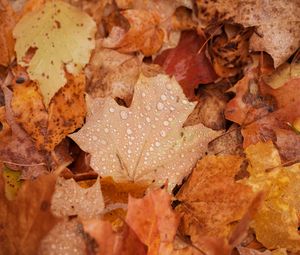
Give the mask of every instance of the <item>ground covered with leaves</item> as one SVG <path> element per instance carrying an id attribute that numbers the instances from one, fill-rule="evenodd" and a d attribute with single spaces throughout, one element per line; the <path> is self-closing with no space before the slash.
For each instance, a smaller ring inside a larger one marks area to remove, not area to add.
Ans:
<path id="1" fill-rule="evenodd" d="M 298 0 L 251 1 L 219 0 L 211 1 L 191 0 L 0 0 L 0 254 L 7 255 L 74 255 L 300 255 L 300 64 L 300 4 Z"/>

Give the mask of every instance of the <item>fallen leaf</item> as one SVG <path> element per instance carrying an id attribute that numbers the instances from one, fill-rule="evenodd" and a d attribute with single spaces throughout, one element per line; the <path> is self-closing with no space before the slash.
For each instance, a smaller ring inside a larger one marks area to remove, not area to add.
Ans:
<path id="1" fill-rule="evenodd" d="M 272 252 L 268 250 L 267 250 L 263 252 L 261 252 L 257 250 L 249 248 L 243 247 L 238 247 L 238 251 L 240 255 L 272 255 Z"/>
<path id="2" fill-rule="evenodd" d="M 86 124 L 77 132 L 70 136 L 84 151 L 91 153 L 91 167 L 102 176 L 112 176 L 116 182 L 131 180 L 135 182 L 144 181 L 158 185 L 164 184 L 168 179 L 170 190 L 188 174 L 198 158 L 202 156 L 209 141 L 216 137 L 218 133 L 200 124 L 193 126 L 182 128 L 184 122 L 195 106 L 195 104 L 187 101 L 180 87 L 176 81 L 165 75 L 157 75 L 153 77 L 145 77 L 142 73 L 136 85 L 132 103 L 130 108 L 119 106 L 112 98 L 88 100 L 88 114 Z"/>
<path id="3" fill-rule="evenodd" d="M 70 133 L 74 131 L 83 124 L 86 112 L 86 108 L 84 96 L 85 90 L 85 78 L 82 73 L 75 77 L 67 73 L 67 84 L 58 91 L 51 99 L 48 109 L 45 106 L 43 102 L 43 97 L 40 92 L 39 86 L 35 83 L 26 78 L 22 84 L 18 83 L 18 73 L 16 73 L 16 77 L 11 86 L 13 93 L 11 105 L 15 120 L 29 135 L 35 141 L 37 148 L 49 151 L 53 150 L 58 143 Z"/>
<path id="4" fill-rule="evenodd" d="M 212 2 L 201 0 L 196 1 L 198 8 L 198 16 L 200 21 L 203 26 L 230 19 L 237 23 L 241 24 L 245 27 L 257 26 L 257 33 L 253 35 L 250 41 L 250 48 L 255 51 L 265 51 L 273 57 L 275 66 L 276 67 L 283 63 L 296 51 L 299 46 L 299 42 L 300 32 L 298 28 L 300 23 L 300 7 L 298 1 L 294 0 L 287 2 L 282 2 L 281 0 L 271 1 L 252 0 L 247 2 L 231 0 L 220 0 Z"/>
<path id="5" fill-rule="evenodd" d="M 126 32 L 123 28 L 119 27 L 113 27 L 108 37 L 102 41 L 102 46 L 105 48 L 109 48 L 116 49 L 122 53 L 129 53 L 137 51 L 141 51 L 145 56 L 149 56 L 157 52 L 161 48 L 163 41 L 164 37 L 164 33 L 162 29 L 158 26 L 160 22 L 160 18 L 157 13 L 144 10 L 126 10 L 121 13 L 128 21 L 130 25 L 130 29 Z"/>
<path id="6" fill-rule="evenodd" d="M 255 231 L 257 240 L 269 249 L 281 248 L 285 248 L 290 251 L 300 251 L 300 236 L 298 232 L 299 221 L 298 217 L 300 208 L 299 193 L 300 191 L 297 184 L 300 178 L 300 164 L 296 164 L 286 167 L 282 166 L 279 154 L 272 142 L 264 143 L 260 142 L 245 149 L 245 152 L 249 162 L 248 172 L 250 173 L 250 178 L 244 181 L 256 191 L 262 189 L 266 191 L 266 196 L 263 205 L 254 218 L 253 227 Z"/>
<path id="7" fill-rule="evenodd" d="M 9 200 L 13 200 L 16 196 L 21 186 L 22 182 L 21 178 L 20 180 L 21 174 L 21 172 L 12 170 L 5 166 L 3 166 L 2 169 L 4 181 L 4 185 L 5 195 L 8 201 Z"/>
<path id="8" fill-rule="evenodd" d="M 63 217 L 74 216 L 76 215 L 82 219 L 88 219 L 94 217 L 98 215 L 103 211 L 104 207 L 104 203 L 100 186 L 100 182 L 98 178 L 96 181 L 91 187 L 85 188 L 80 187 L 72 178 L 67 180 L 61 177 L 56 181 L 55 191 L 52 198 L 51 205 L 51 210 L 53 214 L 58 217 Z"/>
<path id="9" fill-rule="evenodd" d="M 42 176 L 32 181 L 28 180 L 23 183 L 17 195 L 14 200 L 8 201 L 5 196 L 2 174 L 1 172 L 0 179 L 1 184 L 0 197 L 1 201 L 0 214 L 0 236 L 1 254 L 20 254 L 25 255 L 36 254 L 40 241 L 50 230 L 58 222 L 57 218 L 53 216 L 50 210 L 50 205 L 51 197 L 53 193 L 56 180 L 56 174 L 51 174 Z"/>
<path id="10" fill-rule="evenodd" d="M 83 228 L 81 224 L 77 218 L 69 220 L 66 219 L 59 222 L 59 224 L 55 225 L 51 230 L 43 239 L 39 245 L 38 254 L 45 255 L 86 255 L 87 246 L 85 241 Z"/>
<path id="11" fill-rule="evenodd" d="M 197 34 L 193 29 L 189 31 L 182 31 L 180 41 L 176 47 L 172 49 L 168 49 L 164 51 L 159 55 L 155 58 L 154 63 L 162 66 L 166 73 L 170 75 L 174 75 L 176 79 L 182 87 L 185 94 L 190 100 L 195 100 L 195 90 L 199 84 L 205 84 L 210 83 L 216 80 L 217 76 L 214 71 L 210 62 L 205 54 L 205 49 L 204 45 L 206 40 L 206 38 Z"/>
<path id="12" fill-rule="evenodd" d="M 98 220 L 91 220 L 83 222 L 84 229 L 91 237 L 95 239 L 99 247 L 96 253 L 98 255 L 104 255 L 108 254 L 115 255 L 129 255 L 133 254 L 140 255 L 144 255 L 148 254 L 146 250 L 146 246 L 141 242 L 135 233 L 131 228 L 126 225 L 125 226 L 122 231 L 117 233 L 112 230 L 112 226 L 108 221 Z"/>
<path id="13" fill-rule="evenodd" d="M 148 255 L 163 254 L 167 254 L 173 250 L 173 246 L 172 244 L 174 240 L 179 222 L 179 218 L 173 210 L 171 206 L 171 198 L 166 189 L 158 189 L 149 192 L 143 199 L 136 199 L 132 197 L 129 197 L 128 205 L 128 209 L 125 221 L 130 226 L 140 239 L 148 248 Z"/>
<path id="14" fill-rule="evenodd" d="M 52 2 L 48 2 L 40 9 L 27 14 L 18 22 L 14 29 L 14 36 L 16 40 L 15 48 L 17 55 L 18 64 L 27 68 L 30 79 L 38 81 L 45 105 L 48 106 L 51 99 L 58 90 L 66 84 L 67 80 L 65 76 L 64 68 L 70 73 L 74 75 L 78 75 L 89 60 L 91 52 L 95 45 L 94 36 L 96 28 L 95 23 L 87 14 L 68 4 L 61 1 L 56 1 Z M 31 59 L 26 61 L 26 56 L 30 50 L 34 53 Z"/>
<path id="15" fill-rule="evenodd" d="M 1 0 L 0 3 L 0 32 L 1 30 L 0 37 L 0 65 L 7 66 L 10 64 L 14 56 L 14 39 L 12 33 L 14 27 L 16 22 L 16 16 L 10 4 L 7 0 Z"/>
<path id="16" fill-rule="evenodd" d="M 233 223 L 241 219 L 247 210 L 253 197 L 253 193 L 250 187 L 235 181 L 234 178 L 238 172 L 243 161 L 243 158 L 231 155 L 224 156 L 207 156 L 198 162 L 190 177 L 180 190 L 179 194 L 175 197 L 180 201 L 180 205 L 177 207 L 179 212 L 183 213 L 181 229 L 185 235 L 189 235 L 193 243 L 201 242 L 201 238 L 205 236 L 222 238 L 227 237 L 231 231 Z"/>

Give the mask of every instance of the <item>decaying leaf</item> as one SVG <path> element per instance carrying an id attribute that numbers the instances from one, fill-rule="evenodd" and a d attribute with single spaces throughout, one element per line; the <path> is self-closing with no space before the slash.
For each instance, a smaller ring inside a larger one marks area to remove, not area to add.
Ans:
<path id="1" fill-rule="evenodd" d="M 263 189 L 267 192 L 263 205 L 254 218 L 253 226 L 255 230 L 257 240 L 269 249 L 282 248 L 295 252 L 300 250 L 300 236 L 298 232 L 300 203 L 299 196 L 300 164 L 296 164 L 286 167 L 281 166 L 281 162 L 279 154 L 272 142 L 264 143 L 260 142 L 255 145 L 251 145 L 245 150 L 249 163 L 248 170 L 250 174 L 250 178 L 244 182 L 251 185 L 254 190 L 259 190 Z"/>
<path id="2" fill-rule="evenodd" d="M 102 46 L 106 48 L 112 48 L 116 49 L 120 52 L 127 53 L 134 52 L 140 50 L 145 56 L 149 56 L 157 52 L 161 48 L 163 41 L 164 37 L 164 33 L 162 29 L 158 27 L 160 22 L 160 18 L 157 13 L 144 10 L 127 10 L 122 12 L 122 15 L 129 21 L 130 25 L 130 29 L 126 32 L 123 28 L 114 26 L 109 36 L 102 41 Z"/>
<path id="3" fill-rule="evenodd" d="M 2 174 L 1 171 L 0 180 L 0 197 L 1 201 L 0 214 L 0 243 L 1 249 L 0 254 L 22 254 L 26 255 L 33 254 L 37 254 L 38 247 L 41 240 L 48 232 L 58 222 L 57 218 L 53 216 L 50 210 L 50 204 L 52 193 L 53 195 L 56 179 L 56 174 L 51 174 L 42 176 L 32 181 L 28 180 L 23 183 L 17 195 L 14 200 L 8 201 L 5 196 Z"/>
<path id="4" fill-rule="evenodd" d="M 64 69 L 74 75 L 78 75 L 84 66 L 88 63 L 90 56 L 92 50 L 95 46 L 94 36 L 96 28 L 95 23 L 87 14 L 72 6 L 61 1 L 52 1 L 46 3 L 41 9 L 34 11 L 23 16 L 14 29 L 14 36 L 16 40 L 15 48 L 17 55 L 18 64 L 27 68 L 30 79 L 38 81 L 45 105 L 48 106 L 51 99 L 58 90 L 65 85 L 67 81 Z M 34 55 L 28 60 L 28 52 Z"/>
<path id="5" fill-rule="evenodd" d="M 26 78 L 22 84 L 18 84 L 18 74 L 16 74 L 16 78 L 11 87 L 13 90 L 13 94 L 11 104 L 12 109 L 15 119 L 30 136 L 35 141 L 37 148 L 52 151 L 55 147 L 65 136 L 74 131 L 83 124 L 86 111 L 85 100 L 84 96 L 85 90 L 85 78 L 82 73 L 75 77 L 67 73 L 67 84 L 63 87 L 55 94 L 50 103 L 47 110 L 43 102 L 43 97 L 40 92 L 39 86 L 34 82 L 33 82 Z"/>
<path id="6" fill-rule="evenodd" d="M 198 11 L 198 16 L 203 26 L 217 22 L 221 22 L 225 20 L 232 20 L 237 23 L 239 23 L 246 27 L 257 26 L 257 33 L 253 35 L 250 41 L 250 49 L 257 51 L 265 51 L 273 57 L 275 66 L 276 67 L 286 61 L 296 50 L 299 46 L 300 30 L 298 29 L 300 22 L 300 8 L 298 0 L 292 0 L 287 2 L 279 0 L 268 1 L 254 0 L 249 1 L 221 0 L 213 1 L 197 0 Z"/>
<path id="7" fill-rule="evenodd" d="M 97 216 L 101 213 L 104 208 L 104 205 L 99 179 L 92 186 L 87 188 L 83 188 L 78 185 L 73 178 L 66 180 L 60 176 L 57 181 L 54 194 L 53 195 L 51 203 L 51 210 L 55 216 L 59 217 L 78 216 L 82 219 L 86 219 Z"/>
<path id="8" fill-rule="evenodd" d="M 189 235 L 193 243 L 202 242 L 201 238 L 205 236 L 212 237 L 227 237 L 231 231 L 233 223 L 241 219 L 247 210 L 253 197 L 253 193 L 250 187 L 235 181 L 234 178 L 241 166 L 243 159 L 237 156 L 228 155 L 226 156 L 207 156 L 198 162 L 189 179 L 184 185 L 177 196 L 177 198 L 181 203 L 177 208 L 183 215 L 181 229 L 185 235 Z"/>
<path id="9" fill-rule="evenodd" d="M 16 197 L 17 193 L 20 188 L 22 183 L 21 176 L 21 172 L 12 170 L 5 166 L 4 167 L 3 165 L 2 170 L 4 181 L 4 185 L 5 195 L 8 200 L 12 200 Z"/>
<path id="10" fill-rule="evenodd" d="M 159 55 L 155 58 L 154 63 L 161 65 L 165 72 L 170 75 L 174 75 L 176 79 L 182 87 L 185 94 L 190 100 L 195 100 L 195 90 L 199 84 L 205 84 L 210 83 L 217 79 L 217 75 L 216 75 L 208 58 L 206 57 L 204 44 L 206 40 L 205 36 L 200 36 L 193 30 L 188 31 L 183 31 L 178 45 L 174 48 L 165 50 Z"/>
<path id="11" fill-rule="evenodd" d="M 111 176 L 117 181 L 123 181 L 130 180 L 135 182 L 142 181 L 152 182 L 156 185 L 162 185 L 168 180 L 170 190 L 188 174 L 198 158 L 202 156 L 209 141 L 216 137 L 218 133 L 200 124 L 193 126 L 182 128 L 184 122 L 195 106 L 193 102 L 188 102 L 177 82 L 165 75 L 160 74 L 153 77 L 145 77 L 142 73 L 136 85 L 132 103 L 130 108 L 119 106 L 112 98 L 88 100 L 88 108 L 89 112 L 86 123 L 78 132 L 70 136 L 84 151 L 91 153 L 91 167 L 102 176 Z"/>
<path id="12" fill-rule="evenodd" d="M 16 16 L 10 4 L 7 0 L 1 0 L 0 3 L 0 32 L 1 30 L 0 37 L 0 67 L 1 65 L 5 66 L 9 65 L 12 60 L 14 56 L 14 39 L 12 33 L 12 31 L 15 25 L 16 21 Z"/>

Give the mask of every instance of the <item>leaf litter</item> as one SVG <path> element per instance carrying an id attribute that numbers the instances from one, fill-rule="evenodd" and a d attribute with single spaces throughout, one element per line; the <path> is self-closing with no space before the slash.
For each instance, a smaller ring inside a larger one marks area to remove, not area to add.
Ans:
<path id="1" fill-rule="evenodd" d="M 299 5 L 297 1 L 215 1 L 167 0 L 65 1 L 1 0 L 0 5 L 0 190 L 0 254 L 84 254 L 231 255 L 294 255 L 299 253 L 299 172 L 300 152 L 299 73 Z"/>

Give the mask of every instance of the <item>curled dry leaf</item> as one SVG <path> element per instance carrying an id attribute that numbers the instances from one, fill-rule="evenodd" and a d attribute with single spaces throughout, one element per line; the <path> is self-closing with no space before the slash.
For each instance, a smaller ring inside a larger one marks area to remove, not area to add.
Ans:
<path id="1" fill-rule="evenodd" d="M 55 147 L 65 136 L 79 128 L 83 123 L 86 112 L 86 108 L 84 95 L 85 91 L 85 78 L 82 73 L 75 77 L 67 73 L 67 84 L 58 91 L 51 100 L 51 101 L 47 110 L 43 102 L 43 97 L 40 92 L 38 85 L 34 82 L 26 80 L 21 84 L 18 83 L 18 76 L 12 85 L 13 93 L 11 105 L 15 120 L 30 136 L 36 143 L 37 148 L 52 151 Z"/>
<path id="2" fill-rule="evenodd" d="M 122 12 L 122 15 L 127 19 L 130 24 L 130 29 L 126 32 L 123 28 L 119 27 L 113 27 L 110 33 L 109 37 L 105 38 L 102 42 L 102 46 L 106 48 L 111 48 L 116 49 L 120 52 L 125 53 L 129 53 L 134 52 L 139 50 L 146 56 L 150 56 L 158 51 L 161 47 L 163 42 L 164 36 L 163 30 L 159 27 L 160 19 L 159 15 L 155 12 L 148 11 L 144 10 L 127 10 Z"/>
<path id="3" fill-rule="evenodd" d="M 71 220 L 65 219 L 55 226 L 53 228 L 43 239 L 39 245 L 38 254 L 43 255 L 86 255 L 87 248 L 84 237 L 84 234 L 81 223 L 75 218 Z"/>
<path id="4" fill-rule="evenodd" d="M 1 65 L 6 66 L 8 66 L 12 60 L 14 56 L 14 39 L 12 33 L 14 27 L 16 22 L 16 16 L 10 4 L 7 0 L 1 0 L 0 3 L 0 32 L 1 30 L 0 37 L 0 67 Z"/>
<path id="5" fill-rule="evenodd" d="M 204 36 L 200 36 L 193 30 L 188 31 L 183 31 L 178 45 L 174 48 L 165 50 L 159 55 L 155 58 L 154 63 L 161 65 L 165 72 L 170 75 L 174 75 L 176 79 L 182 87 L 185 94 L 190 100 L 195 100 L 195 90 L 199 84 L 205 84 L 210 83 L 217 79 L 217 76 L 214 71 L 210 62 L 205 54 L 205 48 L 204 46 L 206 39 Z"/>
<path id="6" fill-rule="evenodd" d="M 58 90 L 66 84 L 65 69 L 70 73 L 74 75 L 78 75 L 84 66 L 88 63 L 92 49 L 95 47 L 94 35 L 96 30 L 95 22 L 87 14 L 72 6 L 61 1 L 46 2 L 41 9 L 34 11 L 23 16 L 14 29 L 14 36 L 16 39 L 15 51 L 16 49 L 18 64 L 27 68 L 30 79 L 38 81 L 45 105 L 48 106 L 51 99 Z M 34 55 L 28 60 L 29 52 Z M 77 47 L 79 42 L 82 47 Z"/>
<path id="7" fill-rule="evenodd" d="M 182 125 L 195 106 L 195 103 L 188 102 L 177 82 L 165 75 L 160 74 L 153 77 L 146 77 L 141 74 L 136 85 L 132 103 L 130 108 L 120 106 L 112 98 L 88 100 L 88 108 L 89 112 L 86 123 L 78 132 L 70 136 L 84 151 L 91 153 L 91 167 L 102 176 L 111 176 L 117 181 L 123 181 L 130 180 L 135 182 L 144 181 L 158 185 L 164 184 L 168 179 L 170 190 L 188 174 L 198 158 L 204 154 L 209 141 L 216 137 L 218 133 L 200 124 L 183 128 Z"/>
<path id="8" fill-rule="evenodd" d="M 7 200 L 4 194 L 2 172 L 0 173 L 0 198 L 1 202 L 0 213 L 0 238 L 1 254 L 22 254 L 26 255 L 33 254 L 37 254 L 39 244 L 42 239 L 59 220 L 51 214 L 50 203 L 52 195 L 53 194 L 56 180 L 56 175 L 52 174 L 42 176 L 32 181 L 28 180 L 24 181 L 15 199 L 11 201 Z"/>
<path id="9" fill-rule="evenodd" d="M 273 57 L 275 66 L 276 67 L 284 62 L 296 51 L 299 46 L 300 30 L 298 29 L 300 22 L 300 6 L 298 0 L 293 0 L 286 2 L 282 2 L 281 0 L 269 1 L 253 0 L 245 2 L 244 1 L 226 0 L 219 0 L 214 2 L 202 0 L 197 0 L 198 11 L 198 16 L 200 21 L 204 27 L 215 22 L 221 22 L 230 19 L 237 23 L 241 24 L 245 27 L 257 26 L 257 33 L 253 35 L 250 41 L 250 49 L 257 51 L 265 51 Z"/>
<path id="10" fill-rule="evenodd" d="M 235 181 L 234 178 L 240 169 L 243 159 L 237 156 L 229 155 L 225 156 L 207 156 L 198 162 L 196 167 L 193 171 L 191 176 L 181 189 L 176 198 L 181 202 L 177 208 L 183 215 L 181 229 L 185 235 L 189 235 L 193 243 L 204 242 L 200 239 L 204 236 L 226 238 L 231 231 L 233 223 L 242 218 L 250 204 L 253 197 L 253 193 L 250 187 Z"/>
<path id="11" fill-rule="evenodd" d="M 255 230 L 257 240 L 269 249 L 282 248 L 286 248 L 287 250 L 296 252 L 300 250 L 300 236 L 298 230 L 299 222 L 298 215 L 299 217 L 300 203 L 299 196 L 300 164 L 296 164 L 286 167 L 281 166 L 281 161 L 278 152 L 272 142 L 264 143 L 259 142 L 255 145 L 251 145 L 245 150 L 249 163 L 248 171 L 250 174 L 250 178 L 244 181 L 255 190 L 260 190 L 265 189 L 266 195 L 263 205 L 254 218 L 253 226 Z"/>
<path id="12" fill-rule="evenodd" d="M 99 178 L 92 186 L 87 188 L 83 188 L 78 185 L 73 178 L 66 180 L 60 176 L 57 181 L 51 203 L 51 210 L 55 216 L 59 217 L 78 216 L 83 219 L 86 219 L 94 217 L 98 215 L 103 211 L 104 207 L 104 203 L 100 186 Z"/>

